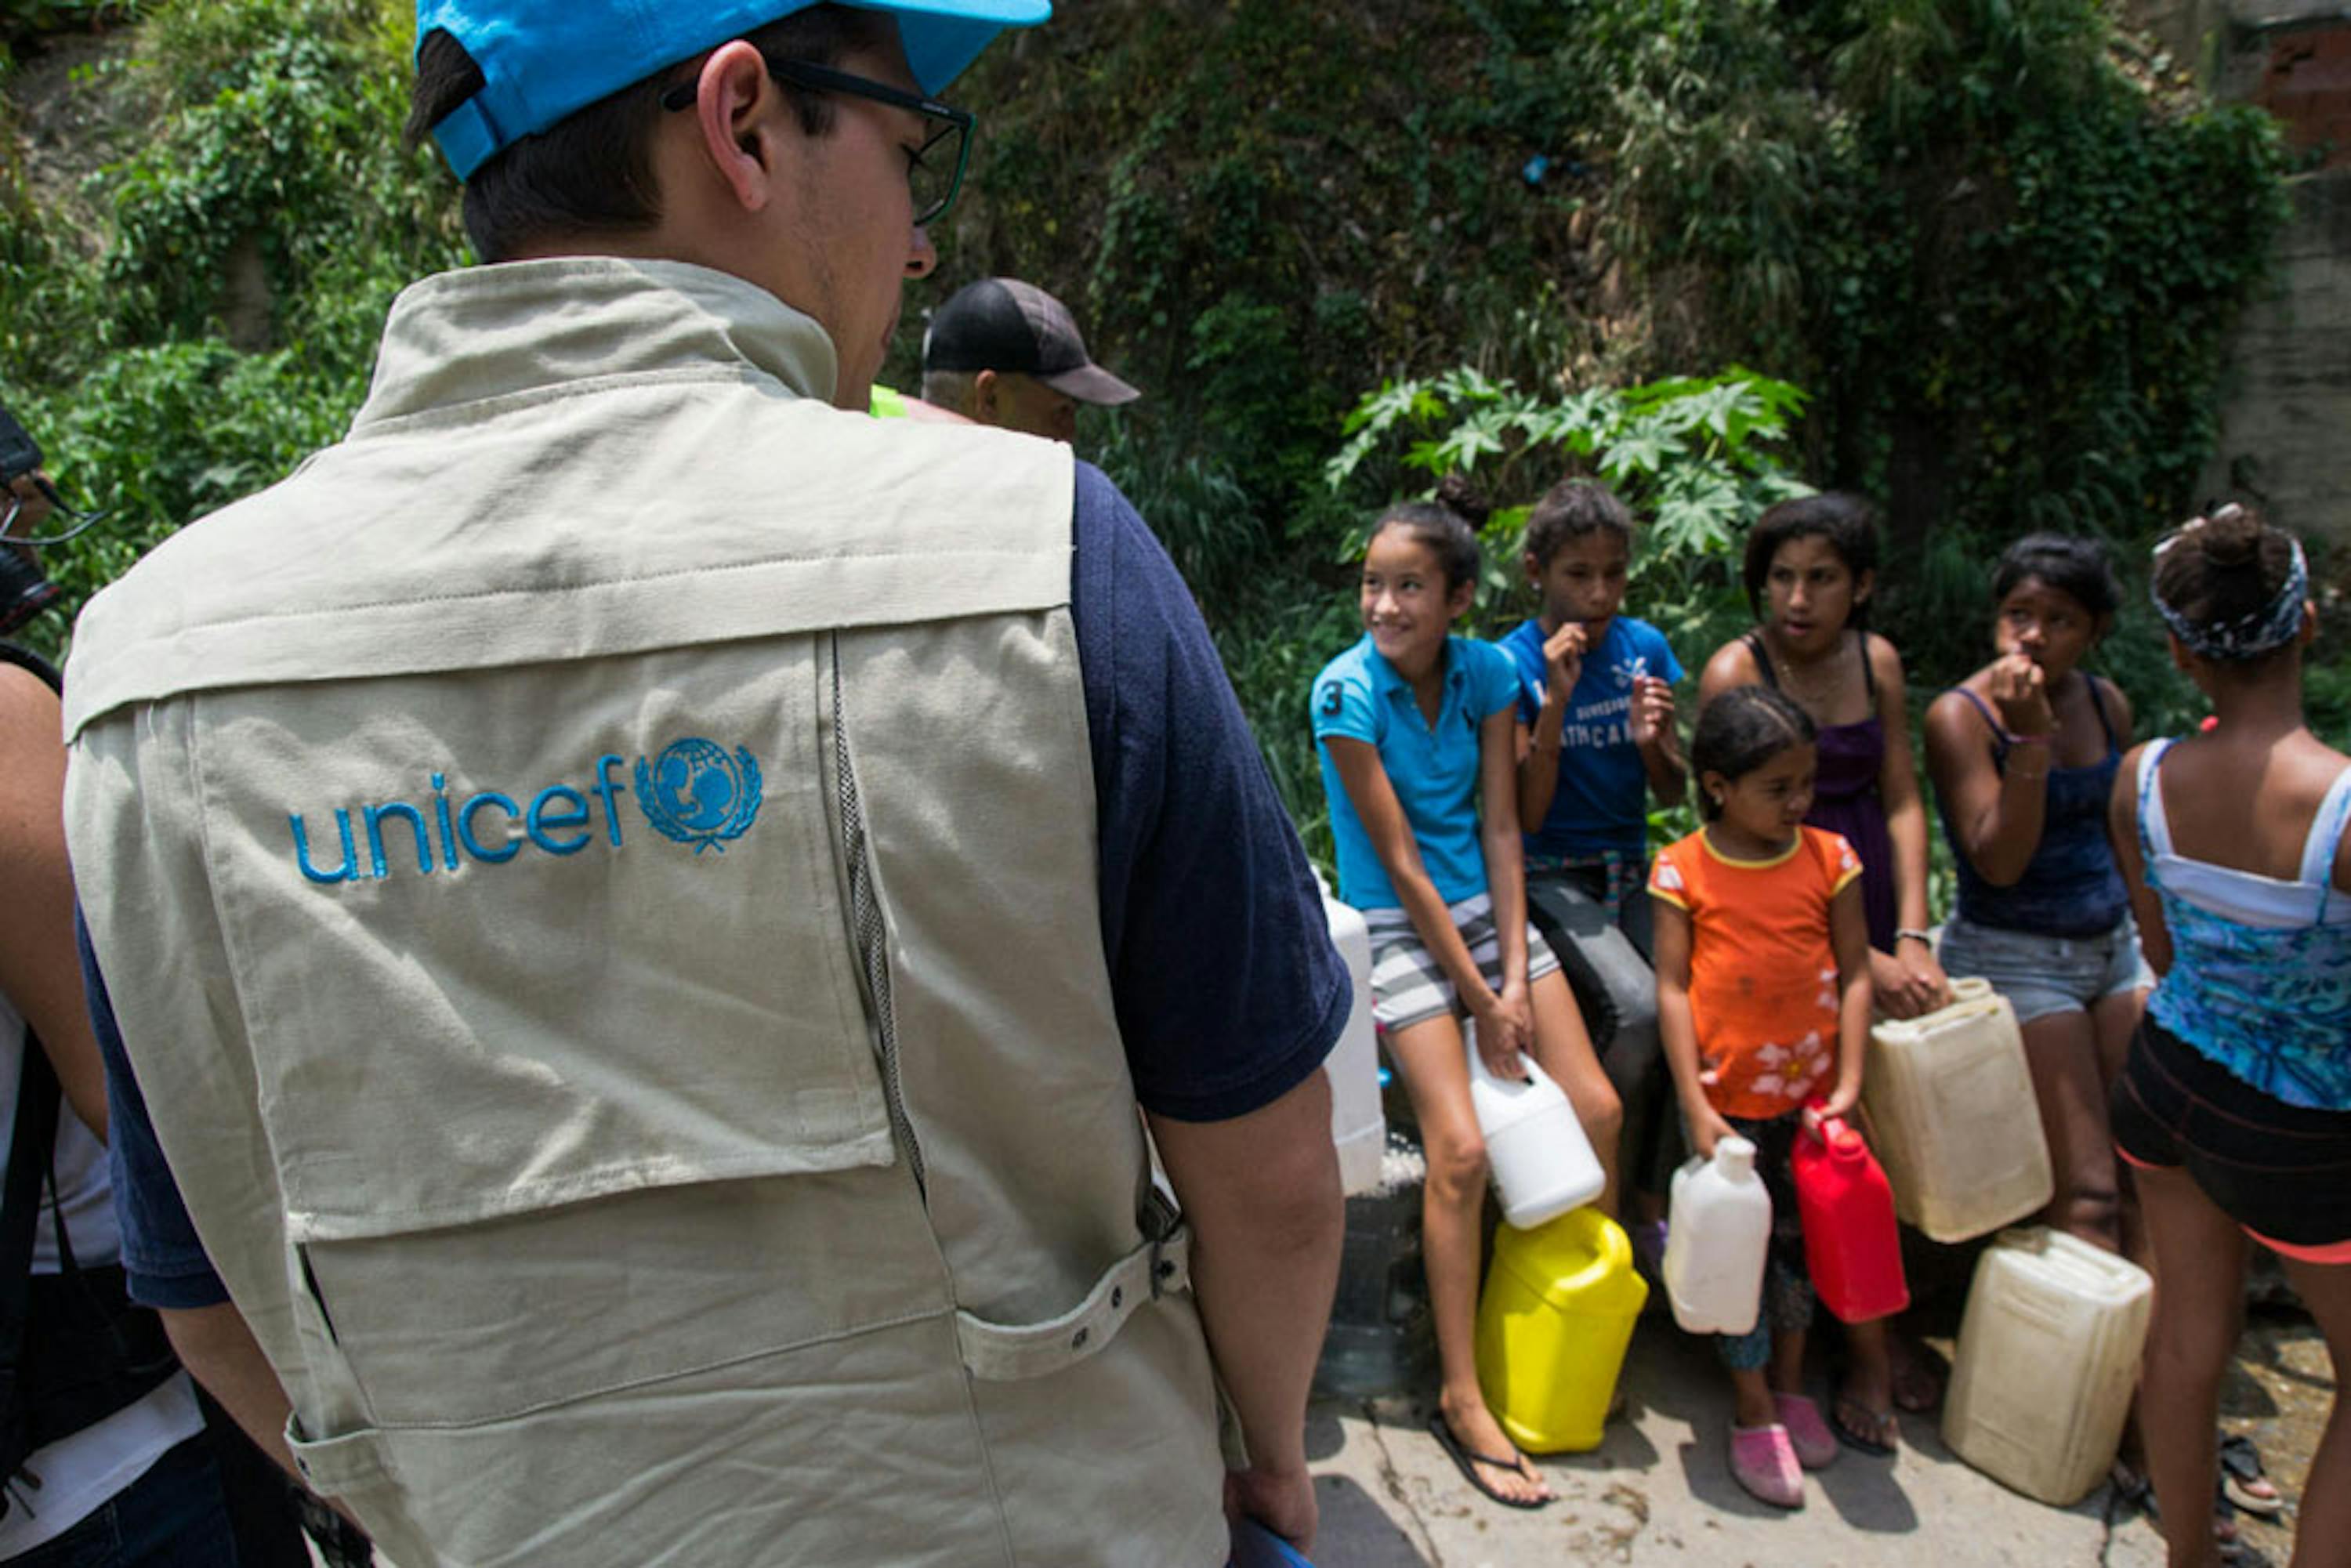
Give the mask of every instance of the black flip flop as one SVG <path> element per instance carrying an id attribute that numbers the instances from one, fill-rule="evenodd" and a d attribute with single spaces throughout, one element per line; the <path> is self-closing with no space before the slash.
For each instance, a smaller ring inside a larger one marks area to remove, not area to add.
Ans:
<path id="1" fill-rule="evenodd" d="M 1830 1401 L 1829 1422 L 1834 1434 L 1842 1444 L 1857 1451 L 1877 1457 L 1893 1456 L 1896 1450 L 1894 1445 L 1851 1423 L 1844 1413 L 1848 1406 L 1863 1411 L 1871 1417 L 1874 1427 L 1881 1430 L 1890 1427 L 1898 1432 L 1898 1417 L 1892 1409 L 1882 1414 L 1871 1411 L 1858 1400 L 1839 1394 Z"/>
<path id="2" fill-rule="evenodd" d="M 1469 1450 L 1458 1437 L 1440 1410 L 1429 1416 L 1428 1429 L 1475 1490 L 1499 1505 L 1520 1510 L 1535 1510 L 1548 1505 L 1554 1498 L 1515 1500 L 1500 1493 L 1477 1472 L 1476 1465 L 1482 1464 L 1520 1473 L 1524 1457 L 1515 1454 L 1508 1458 L 1487 1456 Z"/>
<path id="3" fill-rule="evenodd" d="M 2221 1437 L 2218 1448 L 2220 1469 L 2220 1490 L 2227 1501 L 2241 1512 L 2262 1518 L 2275 1518 L 2283 1511 L 2284 1499 L 2273 1490 L 2267 1498 L 2249 1489 L 2249 1482 L 2266 1479 L 2262 1458 L 2252 1440 L 2241 1433 Z"/>

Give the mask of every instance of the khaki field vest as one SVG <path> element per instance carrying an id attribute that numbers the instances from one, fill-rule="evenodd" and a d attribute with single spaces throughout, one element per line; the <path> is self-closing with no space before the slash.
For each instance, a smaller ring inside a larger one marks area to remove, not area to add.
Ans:
<path id="1" fill-rule="evenodd" d="M 1225 1551 L 1210 1363 L 1186 1283 L 1185 1239 L 1155 1202 L 1101 946 L 1088 734 L 1070 612 L 1071 463 L 1066 448 L 995 431 L 872 421 L 830 408 L 833 351 L 818 326 L 740 280 L 692 267 L 590 258 L 478 268 L 419 283 L 395 305 L 371 396 L 349 436 L 275 488 L 187 528 L 89 606 L 68 673 L 68 835 L 95 941 L 155 1124 L 204 1245 L 291 1396 L 295 1450 L 315 1486 L 346 1500 L 401 1566 L 1218 1563 Z"/>

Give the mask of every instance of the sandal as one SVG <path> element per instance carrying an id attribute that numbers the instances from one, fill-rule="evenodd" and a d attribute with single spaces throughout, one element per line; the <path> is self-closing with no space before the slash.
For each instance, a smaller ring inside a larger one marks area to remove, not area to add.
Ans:
<path id="1" fill-rule="evenodd" d="M 1899 1429 L 1896 1417 L 1892 1411 L 1876 1411 L 1851 1396 L 1840 1395 L 1832 1406 L 1831 1421 L 1836 1439 L 1859 1451 L 1877 1457 L 1893 1456 Z"/>
<path id="2" fill-rule="evenodd" d="M 1805 1501 L 1801 1467 L 1786 1427 L 1776 1424 L 1751 1429 L 1732 1424 L 1729 1435 L 1729 1468 L 1739 1485 L 1760 1500 L 1782 1509 L 1801 1510 Z"/>
<path id="3" fill-rule="evenodd" d="M 1911 1414 L 1927 1414 L 1936 1409 L 1942 1400 L 1945 1381 L 1937 1369 L 1931 1353 L 1899 1332 L 1890 1333 L 1891 1387 L 1894 1405 L 1898 1410 Z"/>
<path id="4" fill-rule="evenodd" d="M 1817 1403 L 1808 1396 L 1775 1392 L 1772 1396 L 1782 1424 L 1787 1430 L 1792 1448 L 1802 1469 L 1819 1470 L 1835 1460 L 1840 1451 L 1839 1442 L 1822 1416 Z"/>
<path id="5" fill-rule="evenodd" d="M 2251 1437 L 2241 1434 L 2225 1436 L 2219 1444 L 2220 1495 L 2238 1510 L 2259 1518 L 2276 1518 L 2284 1509 L 2284 1500 L 2266 1479 L 2262 1457 Z"/>
<path id="6" fill-rule="evenodd" d="M 1429 1416 L 1428 1429 L 1472 1487 L 1490 1500 L 1506 1507 L 1523 1510 L 1540 1509 L 1555 1500 L 1550 1495 L 1528 1499 L 1510 1498 L 1501 1492 L 1476 1470 L 1478 1464 L 1512 1472 L 1541 1485 L 1541 1478 L 1529 1475 L 1524 1456 L 1514 1451 L 1508 1458 L 1477 1453 L 1462 1443 L 1440 1410 Z"/>

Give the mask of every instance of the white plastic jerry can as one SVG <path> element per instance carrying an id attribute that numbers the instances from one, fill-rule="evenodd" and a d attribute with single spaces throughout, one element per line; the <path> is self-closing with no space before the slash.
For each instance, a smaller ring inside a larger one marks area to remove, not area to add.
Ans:
<path id="1" fill-rule="evenodd" d="M 1675 1320 L 1686 1332 L 1737 1335 L 1752 1331 L 1760 1312 L 1763 1275 L 1772 1223 L 1772 1200 L 1754 1169 L 1755 1145 L 1744 1137 L 1727 1135 L 1718 1139 L 1712 1159 L 1692 1158 L 1675 1173 L 1670 1187 L 1667 1242 L 1661 1270 Z"/>
<path id="2" fill-rule="evenodd" d="M 1464 1022 L 1463 1032 L 1468 1056 L 1473 1109 L 1486 1145 L 1490 1175 L 1507 1222 L 1521 1229 L 1537 1227 L 1597 1197 L 1606 1186 L 1604 1174 L 1564 1092 L 1537 1065 L 1531 1053 L 1520 1053 L 1528 1081 L 1516 1082 L 1494 1076 L 1478 1051 L 1473 1023 Z"/>
<path id="3" fill-rule="evenodd" d="M 1954 980 L 1955 1001 L 1915 1020 L 1879 1020 L 1870 1033 L 1862 1101 L 1876 1135 L 1875 1148 L 1894 1191 L 1897 1216 L 1938 1242 L 1970 1240 L 2036 1212 L 2048 1203 L 2053 1189 L 2049 1155 L 2018 1025 L 2010 1003 L 1979 977 Z"/>
<path id="4" fill-rule="evenodd" d="M 1371 993 L 1372 951 L 1365 919 L 1359 911 L 1332 898 L 1325 888 L 1322 903 L 1330 935 L 1350 974 L 1353 998 L 1347 1021 L 1323 1064 L 1332 1092 L 1332 1134 L 1344 1193 L 1353 1197 L 1378 1188 L 1386 1139 Z"/>
<path id="5" fill-rule="evenodd" d="M 1965 1310 L 1941 1425 L 1943 1442 L 1970 1465 L 2023 1494 L 2062 1508 L 2079 1501 L 2105 1479 L 2115 1457 L 2129 1408 L 2150 1312 L 2152 1281 L 2137 1265 L 2063 1232 L 2036 1228 L 2003 1232 L 1979 1261 Z"/>

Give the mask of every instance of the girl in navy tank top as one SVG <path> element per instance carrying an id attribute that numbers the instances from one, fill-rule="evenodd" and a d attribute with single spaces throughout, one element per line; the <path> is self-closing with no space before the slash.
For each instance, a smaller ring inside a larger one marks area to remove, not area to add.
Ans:
<path id="1" fill-rule="evenodd" d="M 2110 1250 L 2124 1246 L 2123 1194 L 2105 1109 L 2106 1094 L 2139 1019 L 2148 983 L 2106 828 L 2105 805 L 2133 719 L 2121 691 L 2079 667 L 2111 626 L 2120 593 L 2103 548 L 2092 539 L 2039 533 L 2018 541 L 2004 553 L 1994 577 L 1996 659 L 1935 700 L 1926 715 L 1926 756 L 1959 875 L 1958 908 L 1943 932 L 1942 959 L 1952 975 L 1982 975 L 2012 1002 L 2022 1033 L 2056 1182 L 2048 1221 Z"/>

